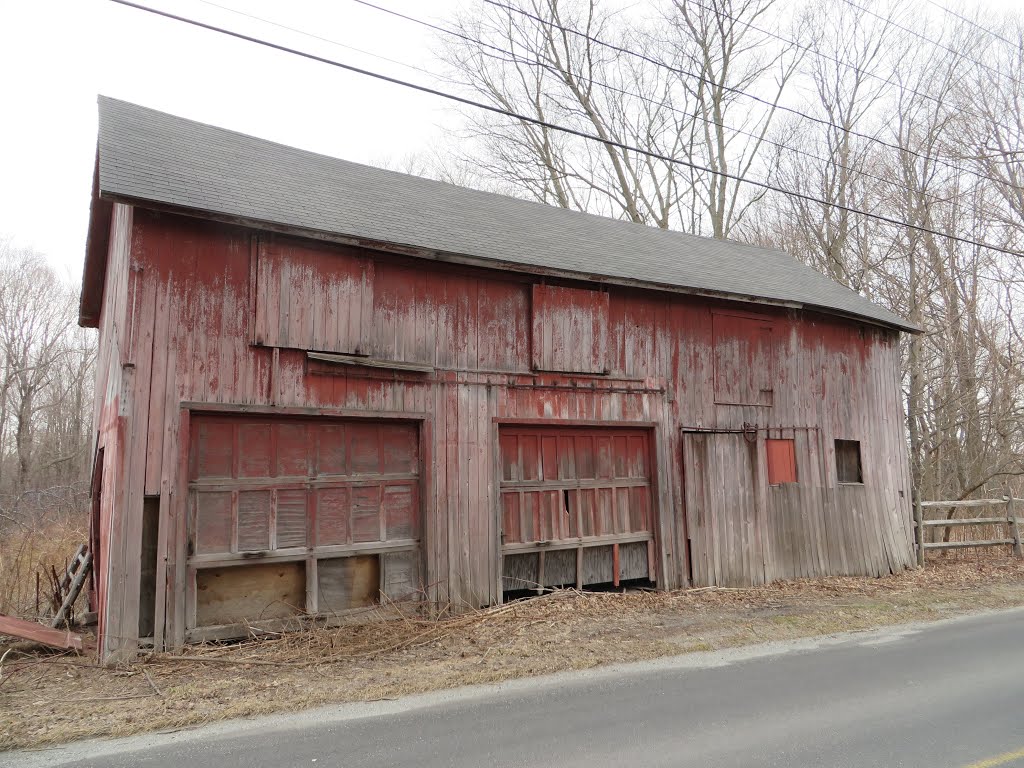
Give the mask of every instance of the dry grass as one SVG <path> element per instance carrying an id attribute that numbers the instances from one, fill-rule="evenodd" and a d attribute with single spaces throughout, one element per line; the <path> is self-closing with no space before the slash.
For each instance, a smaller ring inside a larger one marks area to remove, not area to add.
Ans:
<path id="1" fill-rule="evenodd" d="M 89 660 L 68 655 L 10 654 L 0 671 L 0 748 L 32 746 L 94 736 L 118 736 L 146 730 L 180 728 L 228 718 L 292 711 L 328 703 L 388 699 L 414 693 L 773 640 L 796 638 L 942 617 L 988 608 L 1024 605 L 1024 562 L 1003 558 L 984 558 L 969 562 L 935 562 L 926 569 L 881 579 L 847 578 L 792 582 L 739 590 L 701 589 L 675 592 L 581 593 L 570 590 L 471 614 L 433 619 L 413 618 L 387 607 L 364 623 L 315 629 L 232 644 L 191 647 L 186 655 L 158 654 L 116 669 L 99 668 Z"/>
<path id="2" fill-rule="evenodd" d="M 41 573 L 40 588 L 41 608 L 46 603 L 49 582 L 46 575 L 52 567 L 61 573 L 79 545 L 87 541 L 87 522 L 74 516 L 62 520 L 35 527 L 12 526 L 4 530 L 0 537 L 0 614 L 29 618 L 36 618 L 36 574 Z"/>

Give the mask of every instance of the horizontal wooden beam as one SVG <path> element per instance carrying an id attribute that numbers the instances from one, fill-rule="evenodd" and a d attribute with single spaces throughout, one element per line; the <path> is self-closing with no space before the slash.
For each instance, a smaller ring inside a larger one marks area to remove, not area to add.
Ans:
<path id="1" fill-rule="evenodd" d="M 411 613 L 421 604 L 417 601 L 409 600 L 389 601 L 385 607 L 379 601 L 369 605 L 336 611 L 323 611 L 313 614 L 304 613 L 289 617 L 234 624 L 203 626 L 191 629 L 186 632 L 186 640 L 190 643 L 225 640 L 239 637 L 281 634 L 316 627 L 334 627 L 350 623 L 360 615 L 398 619 L 404 608 Z M 196 661 L 207 661 L 212 664 L 233 662 L 227 661 L 230 657 L 211 656 L 207 659 L 192 657 Z M 255 661 L 256 664 L 274 662 L 265 662 Z M 242 659 L 236 663 L 245 664 Z"/>
<path id="2" fill-rule="evenodd" d="M 648 487 L 651 483 L 650 478 L 608 478 L 598 479 L 532 480 L 500 481 L 500 488 L 504 491 L 528 491 L 594 489 L 620 489 L 642 487 Z"/>
<path id="3" fill-rule="evenodd" d="M 82 650 L 82 636 L 68 631 L 45 627 L 37 623 L 7 616 L 0 615 L 0 634 L 40 643 L 54 648 Z"/>
<path id="4" fill-rule="evenodd" d="M 1003 539 L 976 541 L 937 543 L 924 543 L 924 549 L 953 549 L 975 547 L 993 546 L 1014 544 L 1014 539 Z"/>
<path id="5" fill-rule="evenodd" d="M 264 478 L 242 478 L 227 480 L 205 478 L 189 481 L 189 489 L 209 492 L 254 491 L 273 489 L 284 490 L 304 490 L 378 486 L 384 483 L 396 483 L 413 484 L 419 480 L 419 474 L 407 472 L 403 473 L 374 473 L 343 475 L 322 474 L 311 477 L 307 475 L 283 476 Z"/>
<path id="6" fill-rule="evenodd" d="M 501 426 L 505 425 L 511 427 L 517 426 L 574 427 L 602 427 L 610 430 L 619 429 L 651 429 L 657 426 L 659 422 L 647 421 L 604 420 L 551 418 L 537 417 L 504 417 L 496 416 L 492 418 L 492 422 Z M 589 388 L 578 388 L 585 394 L 590 393 Z M 597 389 L 593 393 L 604 394 L 607 390 Z"/>
<path id="7" fill-rule="evenodd" d="M 350 355 L 329 353 L 307 352 L 307 359 L 342 365 L 377 368 L 426 374 L 433 373 L 435 369 L 430 365 L 413 363 L 402 361 L 396 361 Z"/>
<path id="8" fill-rule="evenodd" d="M 933 520 L 925 520 L 923 524 L 926 527 L 938 527 L 991 524 L 1011 524 L 1013 521 L 1006 518 L 978 518 L 974 519 Z"/>
<path id="9" fill-rule="evenodd" d="M 501 551 L 505 554 L 523 554 L 564 549 L 571 549 L 607 546 L 615 544 L 640 543 L 653 540 L 653 533 L 641 533 L 625 535 L 608 535 L 596 537 L 562 539 L 552 540 L 548 542 L 532 542 L 504 544 Z"/>
<path id="10" fill-rule="evenodd" d="M 224 415 L 254 414 L 276 416 L 304 416 L 345 419 L 391 419 L 405 421 L 424 421 L 430 418 L 430 414 L 423 412 L 379 410 L 344 408 L 332 408 L 243 404 L 237 403 L 218 403 L 191 401 L 183 401 L 180 407 L 189 411 L 203 414 Z"/>
<path id="11" fill-rule="evenodd" d="M 248 551 L 233 553 L 211 553 L 194 555 L 188 560 L 191 566 L 204 568 L 242 564 L 266 564 L 301 561 L 311 557 L 319 559 L 328 559 L 353 555 L 367 555 L 414 550 L 419 546 L 418 540 L 404 539 L 384 542 L 378 541 L 339 545 L 324 545 L 316 547 L 300 547 L 277 550 L 255 551 Z"/>
<path id="12" fill-rule="evenodd" d="M 921 501 L 920 504 L 922 508 L 958 508 L 979 507 L 997 505 L 1006 505 L 1008 500 L 1006 497 L 998 499 L 981 499 L 950 501 Z"/>

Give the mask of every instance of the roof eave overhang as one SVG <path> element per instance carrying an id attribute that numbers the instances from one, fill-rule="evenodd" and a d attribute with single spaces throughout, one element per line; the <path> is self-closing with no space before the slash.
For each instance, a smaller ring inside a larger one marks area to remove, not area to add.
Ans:
<path id="1" fill-rule="evenodd" d="M 98 327 L 101 312 L 109 246 L 111 216 L 113 209 L 113 201 L 101 195 L 99 191 L 99 156 L 97 151 L 93 180 L 83 273 L 78 322 L 80 326 L 94 328 Z"/>
<path id="2" fill-rule="evenodd" d="M 229 224 L 341 244 L 418 258 L 532 275 L 556 277 L 610 285 L 614 285 L 786 308 L 811 310 L 893 330 L 916 333 L 921 330 L 909 323 L 893 323 L 836 309 L 797 302 L 688 287 L 641 280 L 515 263 L 409 245 L 305 228 L 259 219 L 111 194 L 102 196 L 109 200 L 158 211 L 179 214 Z"/>

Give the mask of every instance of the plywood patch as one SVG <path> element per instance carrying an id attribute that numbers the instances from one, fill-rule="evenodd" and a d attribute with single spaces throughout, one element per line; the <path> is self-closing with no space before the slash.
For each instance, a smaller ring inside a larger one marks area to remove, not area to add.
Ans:
<path id="1" fill-rule="evenodd" d="M 612 546 L 596 546 L 583 549 L 583 584 L 591 584 L 611 583 L 614 578 Z"/>
<path id="2" fill-rule="evenodd" d="M 544 553 L 544 563 L 543 586 L 575 586 L 576 580 L 576 571 L 577 549 L 572 549 L 548 551 Z"/>
<path id="3" fill-rule="evenodd" d="M 646 542 L 620 544 L 620 580 L 650 579 L 650 571 L 648 559 L 648 545 Z"/>
<path id="4" fill-rule="evenodd" d="M 538 556 L 534 553 L 515 555 L 504 555 L 503 560 L 503 589 L 509 591 L 537 588 L 539 584 L 538 563 Z"/>
<path id="5" fill-rule="evenodd" d="M 247 565 L 197 570 L 196 579 L 196 626 L 210 626 L 293 616 L 303 612 L 305 601 L 305 563 L 291 563 Z"/>
<path id="6" fill-rule="evenodd" d="M 414 598 L 420 593 L 419 562 L 419 553 L 416 549 L 408 551 L 388 553 L 382 556 L 384 561 L 384 591 L 390 600 L 398 601 Z"/>
<path id="7" fill-rule="evenodd" d="M 320 560 L 317 564 L 319 591 L 319 608 L 322 613 L 335 613 L 354 608 L 369 606 L 379 602 L 380 582 L 380 558 L 376 555 L 369 555 Z"/>

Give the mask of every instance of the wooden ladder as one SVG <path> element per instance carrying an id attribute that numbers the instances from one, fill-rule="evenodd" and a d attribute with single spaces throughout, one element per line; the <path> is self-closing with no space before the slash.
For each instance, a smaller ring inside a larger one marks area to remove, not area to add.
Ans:
<path id="1" fill-rule="evenodd" d="M 50 623 L 51 627 L 58 628 L 66 622 L 73 606 L 79 596 L 91 569 L 92 561 L 92 554 L 86 545 L 82 544 L 78 548 L 59 582 L 59 594 L 64 595 L 63 601 Z"/>

